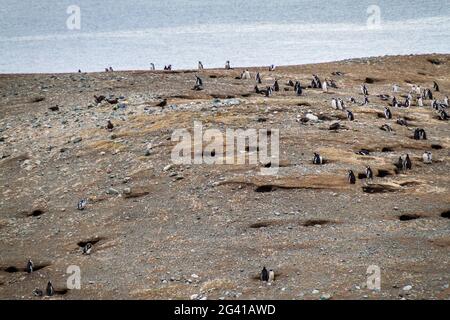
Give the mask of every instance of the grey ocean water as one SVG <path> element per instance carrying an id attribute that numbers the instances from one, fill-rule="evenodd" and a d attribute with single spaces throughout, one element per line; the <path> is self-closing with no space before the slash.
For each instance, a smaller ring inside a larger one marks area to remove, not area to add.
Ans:
<path id="1" fill-rule="evenodd" d="M 450 0 L 328 0 L 316 1 L 306 0 L 175 0 L 158 1 L 148 0 L 39 0 L 0 0 L 0 73 L 53 72 L 100 71 L 109 66 L 119 69 L 147 69 L 152 61 L 159 68 L 171 63 L 175 69 L 195 68 L 199 59 L 207 67 L 222 67 L 226 60 L 231 60 L 232 66 L 282 65 L 332 61 L 348 58 L 391 54 L 438 53 L 450 53 Z M 69 5 L 78 5 L 81 10 L 81 30 L 69 30 L 65 23 L 69 16 L 66 12 Z M 378 5 L 381 10 L 381 29 L 369 30 L 366 23 L 368 17 L 367 8 L 372 5 Z"/>

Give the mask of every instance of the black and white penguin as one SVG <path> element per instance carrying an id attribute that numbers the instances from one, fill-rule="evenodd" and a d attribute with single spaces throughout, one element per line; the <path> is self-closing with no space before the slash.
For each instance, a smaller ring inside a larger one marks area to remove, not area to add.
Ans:
<path id="1" fill-rule="evenodd" d="M 328 92 L 328 86 L 327 79 L 325 79 L 325 80 L 322 84 L 322 88 L 323 92 Z"/>
<path id="2" fill-rule="evenodd" d="M 371 180 L 373 179 L 373 172 L 371 168 L 369 167 L 371 166 L 367 166 L 366 169 L 366 179 Z"/>
<path id="3" fill-rule="evenodd" d="M 154 63 L 150 63 L 150 69 L 151 71 L 155 71 L 155 67 Z"/>
<path id="4" fill-rule="evenodd" d="M 268 97 L 272 96 L 273 91 L 272 88 L 273 87 L 268 86 L 265 92 L 265 96 Z"/>
<path id="5" fill-rule="evenodd" d="M 318 153 L 314 153 L 313 162 L 313 164 L 318 165 L 322 165 L 323 163 L 323 159 Z"/>
<path id="6" fill-rule="evenodd" d="M 340 110 L 345 110 L 345 105 L 344 101 L 340 98 L 338 98 L 337 101 L 337 109 Z"/>
<path id="7" fill-rule="evenodd" d="M 194 86 L 193 90 L 199 91 L 203 90 L 203 83 L 202 79 L 198 76 L 196 74 L 196 82 Z"/>
<path id="8" fill-rule="evenodd" d="M 439 92 L 440 91 L 438 83 L 435 81 L 433 83 L 434 90 L 437 92 Z"/>
<path id="9" fill-rule="evenodd" d="M 48 281 L 47 287 L 46 288 L 46 292 L 47 296 L 53 296 L 55 292 L 55 291 L 51 282 L 52 281 Z"/>
<path id="10" fill-rule="evenodd" d="M 41 289 L 37 288 L 35 288 L 32 293 L 33 295 L 38 297 L 42 297 L 44 293 L 43 292 Z"/>
<path id="11" fill-rule="evenodd" d="M 356 99 L 354 97 L 350 97 L 349 101 L 352 103 L 357 103 Z"/>
<path id="12" fill-rule="evenodd" d="M 445 110 L 443 109 L 442 109 L 438 111 L 438 116 L 440 120 L 444 121 L 449 120 L 449 116 Z"/>
<path id="13" fill-rule="evenodd" d="M 354 121 L 354 114 L 351 112 L 353 111 L 347 110 L 347 119 L 350 121 Z"/>
<path id="14" fill-rule="evenodd" d="M 274 281 L 275 279 L 275 275 L 274 270 L 270 269 L 269 272 L 268 282 L 270 282 L 270 283 Z"/>
<path id="15" fill-rule="evenodd" d="M 370 103 L 367 94 L 365 97 L 364 95 L 364 100 L 362 104 L 363 105 L 368 105 Z"/>
<path id="16" fill-rule="evenodd" d="M 394 96 L 392 100 L 392 107 L 398 107 L 398 102 L 395 96 Z"/>
<path id="17" fill-rule="evenodd" d="M 280 90 L 278 80 L 275 80 L 273 87 L 273 89 L 276 93 L 277 92 Z"/>
<path id="18" fill-rule="evenodd" d="M 417 103 L 418 107 L 423 107 L 424 106 L 423 102 L 423 98 L 422 97 L 418 97 L 417 99 Z"/>
<path id="19" fill-rule="evenodd" d="M 396 84 L 395 83 L 392 87 L 393 92 L 396 93 L 399 91 L 399 86 Z"/>
<path id="20" fill-rule="evenodd" d="M 203 65 L 201 61 L 199 61 L 198 64 L 198 70 L 200 70 L 200 71 L 204 69 Z"/>
<path id="21" fill-rule="evenodd" d="M 79 201 L 77 205 L 77 209 L 81 211 L 82 211 L 86 208 L 87 204 L 87 200 L 83 199 Z"/>
<path id="22" fill-rule="evenodd" d="M 263 268 L 260 275 L 260 280 L 266 282 L 270 281 L 269 280 L 269 273 L 266 268 L 267 267 L 263 267 Z"/>
<path id="23" fill-rule="evenodd" d="M 295 86 L 295 91 L 297 96 L 301 96 L 303 92 L 302 88 L 299 82 L 297 82 Z"/>
<path id="24" fill-rule="evenodd" d="M 32 273 L 34 270 L 34 264 L 30 258 L 27 263 L 26 269 L 27 273 Z"/>
<path id="25" fill-rule="evenodd" d="M 232 69 L 231 68 L 230 61 L 226 61 L 225 65 L 225 69 L 228 70 Z"/>
<path id="26" fill-rule="evenodd" d="M 82 252 L 85 255 L 90 255 L 91 251 L 92 251 L 93 245 L 90 243 L 88 243 L 83 247 Z"/>
<path id="27" fill-rule="evenodd" d="M 432 153 L 427 151 L 427 152 L 424 153 L 422 157 L 424 163 L 427 164 L 432 164 Z"/>
<path id="28" fill-rule="evenodd" d="M 269 71 L 275 71 L 276 68 L 275 65 L 273 65 L 273 64 L 269 66 Z"/>
<path id="29" fill-rule="evenodd" d="M 257 72 L 256 75 L 255 79 L 257 83 L 258 84 L 262 84 L 262 80 L 259 72 Z"/>
<path id="30" fill-rule="evenodd" d="M 393 131 L 392 127 L 388 124 L 384 124 L 379 128 L 382 130 L 387 132 L 391 132 Z"/>
<path id="31" fill-rule="evenodd" d="M 406 119 L 402 118 L 398 118 L 397 120 L 397 124 L 401 125 L 402 126 L 406 126 L 408 125 Z"/>
<path id="32" fill-rule="evenodd" d="M 384 114 L 386 119 L 392 119 L 392 114 L 389 108 L 385 107 L 384 110 Z"/>
<path id="33" fill-rule="evenodd" d="M 395 166 L 400 170 L 404 169 L 403 168 L 403 160 L 402 156 L 400 156 L 397 162 L 396 164 L 395 162 Z"/>
<path id="34" fill-rule="evenodd" d="M 368 96 L 369 94 L 367 86 L 364 84 L 362 84 L 361 87 L 361 91 L 363 95 Z"/>
<path id="35" fill-rule="evenodd" d="M 111 120 L 107 120 L 107 125 L 106 127 L 108 131 L 112 131 L 114 129 L 114 125 L 112 124 Z"/>
<path id="36" fill-rule="evenodd" d="M 412 168 L 412 163 L 410 158 L 408 154 L 407 154 L 405 158 L 404 157 L 402 166 L 404 171 L 409 170 L 413 169 Z"/>
<path id="37" fill-rule="evenodd" d="M 255 92 L 255 93 L 260 94 L 261 92 L 261 91 L 256 84 L 254 88 Z"/>
<path id="38" fill-rule="evenodd" d="M 351 169 L 350 171 L 349 169 L 347 177 L 348 178 L 348 182 L 351 184 L 355 184 L 356 182 L 356 178 L 354 173 Z"/>
<path id="39" fill-rule="evenodd" d="M 427 136 L 425 130 L 420 128 L 416 128 L 414 132 L 414 139 L 417 140 L 427 140 Z"/>
<path id="40" fill-rule="evenodd" d="M 111 72 L 113 72 L 114 71 L 112 67 L 110 65 L 109 70 Z"/>
<path id="41" fill-rule="evenodd" d="M 448 96 L 445 96 L 443 102 L 448 108 L 449 106 L 449 101 Z"/>
<path id="42" fill-rule="evenodd" d="M 249 70 L 246 70 L 242 72 L 241 75 L 241 79 L 246 80 L 251 79 L 251 76 Z"/>

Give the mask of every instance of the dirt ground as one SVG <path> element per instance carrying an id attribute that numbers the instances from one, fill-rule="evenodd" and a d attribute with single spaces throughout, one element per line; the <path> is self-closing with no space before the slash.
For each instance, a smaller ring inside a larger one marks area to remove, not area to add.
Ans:
<path id="1" fill-rule="evenodd" d="M 238 79 L 243 69 L 190 71 L 139 71 L 91 73 L 22 75 L 0 75 L 0 299 L 430 299 L 448 299 L 450 278 L 450 129 L 449 122 L 440 120 L 426 99 L 425 107 L 391 108 L 393 120 L 384 119 L 383 111 L 394 95 L 392 84 L 401 86 L 396 98 L 402 102 L 414 84 L 431 90 L 438 101 L 450 94 L 450 54 L 367 58 L 320 64 L 279 67 L 272 71 L 265 67 L 249 69 L 252 80 Z M 170 139 L 175 128 L 193 131 L 194 121 L 202 122 L 204 129 L 280 129 L 280 168 L 276 176 L 260 176 L 261 165 L 172 165 L 171 152 L 176 143 Z M 300 98 L 287 83 L 299 80 L 307 88 L 314 75 L 334 80 L 338 88 L 329 88 L 327 94 L 319 89 L 306 88 Z M 278 79 L 281 89 L 268 98 L 254 92 L 256 70 L 262 75 L 261 90 Z M 366 269 L 373 264 L 381 269 L 381 290 L 368 290 Z M 68 290 L 66 270 L 73 264 L 81 269 L 81 289 Z M 356 118 L 348 122 L 345 112 L 331 108 L 332 97 L 342 98 Z M 58 291 L 53 297 L 37 297 L 32 294 L 35 287 L 44 290 L 49 279 Z M 413 168 L 405 172 L 394 167 L 397 159 L 405 153 L 411 156 Z M 269 285 L 258 280 L 263 266 L 275 270 L 276 280 Z M 414 128 L 425 128 L 428 140 L 412 140 Z M 362 83 L 367 83 L 370 104 L 362 106 L 363 96 L 359 91 Z M 94 95 L 115 96 L 119 101 L 95 103 Z M 313 152 L 318 152 L 327 162 L 323 165 L 312 165 Z M 203 78 L 204 90 L 194 92 L 195 74 Z M 357 176 L 356 185 L 349 185 L 345 176 L 350 168 Z M 375 173 L 374 181 L 366 181 L 363 176 L 367 164 Z M 421 157 L 425 151 L 433 152 L 433 164 L 424 164 Z M 89 242 L 94 245 L 90 255 L 82 255 L 82 246 Z M 35 270 L 31 275 L 24 271 L 29 258 L 34 262 Z M 86 210 L 76 210 L 79 199 L 87 199 Z M 408 125 L 402 126 L 396 123 L 398 117 L 406 118 Z M 112 132 L 105 129 L 108 118 L 114 125 Z M 392 133 L 379 129 L 386 123 L 392 127 Z M 391 95 L 388 101 L 380 100 L 379 94 Z M 433 91 L 433 80 L 439 84 L 440 92 Z M 306 113 L 319 117 L 306 122 Z M 338 121 L 341 129 L 328 130 Z M 369 155 L 357 154 L 362 149 L 368 149 Z M 352 95 L 358 103 L 348 102 Z"/>

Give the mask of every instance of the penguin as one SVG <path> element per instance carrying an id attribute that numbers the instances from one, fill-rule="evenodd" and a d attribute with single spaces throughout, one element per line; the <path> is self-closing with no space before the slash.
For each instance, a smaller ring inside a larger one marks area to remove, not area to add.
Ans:
<path id="1" fill-rule="evenodd" d="M 414 132 L 414 139 L 417 140 L 427 140 L 427 138 L 425 130 L 420 128 L 416 128 Z"/>
<path id="2" fill-rule="evenodd" d="M 340 110 L 344 110 L 345 107 L 344 104 L 343 100 L 340 98 L 338 98 L 337 101 L 337 109 Z"/>
<path id="3" fill-rule="evenodd" d="M 448 108 L 449 106 L 449 101 L 448 96 L 445 96 L 444 99 L 444 103 Z"/>
<path id="4" fill-rule="evenodd" d="M 423 102 L 423 98 L 421 97 L 420 96 L 417 100 L 417 104 L 419 107 L 423 107 L 424 106 Z"/>
<path id="5" fill-rule="evenodd" d="M 407 121 L 403 118 L 398 118 L 397 120 L 397 124 L 401 125 L 402 126 L 407 126 Z"/>
<path id="6" fill-rule="evenodd" d="M 257 72 L 256 75 L 255 79 L 257 83 L 258 84 L 262 84 L 262 80 L 259 72 Z"/>
<path id="7" fill-rule="evenodd" d="M 276 69 L 275 65 L 271 64 L 273 65 L 269 66 L 269 71 L 275 71 L 275 67 Z"/>
<path id="8" fill-rule="evenodd" d="M 412 168 L 412 163 L 408 154 L 407 154 L 404 160 L 403 161 L 403 169 L 404 171 L 409 170 L 413 169 Z"/>
<path id="9" fill-rule="evenodd" d="M 367 166 L 366 169 L 366 179 L 371 180 L 373 179 L 373 172 L 371 168 L 369 167 L 371 166 Z"/>
<path id="10" fill-rule="evenodd" d="M 449 119 L 449 116 L 446 111 L 442 109 L 442 111 L 441 109 L 438 113 L 438 116 L 440 120 L 445 121 Z"/>
<path id="11" fill-rule="evenodd" d="M 81 68 L 80 70 L 79 68 L 78 73 L 82 73 Z"/>
<path id="12" fill-rule="evenodd" d="M 83 255 L 90 255 L 91 252 L 93 247 L 91 243 L 87 243 L 83 248 L 82 251 Z"/>
<path id="13" fill-rule="evenodd" d="M 260 280 L 266 282 L 270 281 L 269 280 L 269 274 L 266 268 L 267 267 L 263 267 L 263 268 L 260 275 Z"/>
<path id="14" fill-rule="evenodd" d="M 384 114 L 386 119 L 392 119 L 392 114 L 389 108 L 385 107 L 384 110 Z"/>
<path id="15" fill-rule="evenodd" d="M 251 76 L 249 70 L 246 70 L 242 73 L 241 78 L 242 79 L 251 79 Z"/>
<path id="16" fill-rule="evenodd" d="M 433 95 L 431 90 L 430 89 L 426 89 L 426 98 L 430 99 L 431 100 L 433 99 Z"/>
<path id="17" fill-rule="evenodd" d="M 270 282 L 270 283 L 274 281 L 275 279 L 275 274 L 273 270 L 271 270 L 273 269 L 269 270 L 269 275 L 268 282 Z"/>
<path id="18" fill-rule="evenodd" d="M 396 164 L 394 165 L 400 170 L 404 169 L 403 168 L 403 160 L 402 156 L 400 156 Z"/>
<path id="19" fill-rule="evenodd" d="M 196 82 L 194 86 L 193 90 L 199 91 L 203 90 L 203 82 L 201 78 L 196 75 Z"/>
<path id="20" fill-rule="evenodd" d="M 365 96 L 364 97 L 364 103 L 363 101 L 362 105 L 366 105 L 369 104 L 369 100 L 367 95 Z"/>
<path id="21" fill-rule="evenodd" d="M 27 273 L 32 273 L 34 270 L 34 264 L 30 258 L 27 263 L 26 269 Z"/>
<path id="22" fill-rule="evenodd" d="M 293 81 L 291 80 L 289 80 L 287 84 L 288 86 L 293 87 L 294 87 L 295 90 L 295 86 Z"/>
<path id="23" fill-rule="evenodd" d="M 433 83 L 434 90 L 437 92 L 441 91 L 439 90 L 439 86 L 437 82 L 435 80 Z"/>
<path id="24" fill-rule="evenodd" d="M 203 70 L 204 69 L 203 65 L 201 61 L 199 61 L 198 64 L 198 70 Z"/>
<path id="25" fill-rule="evenodd" d="M 301 96 L 303 92 L 300 83 L 296 86 L 295 92 L 296 90 L 296 94 L 297 96 Z"/>
<path id="26" fill-rule="evenodd" d="M 326 78 L 322 85 L 322 88 L 323 92 L 328 92 L 328 86 Z"/>
<path id="27" fill-rule="evenodd" d="M 105 100 L 107 98 L 103 95 L 98 96 L 94 95 L 94 98 L 97 104 L 98 104 Z"/>
<path id="28" fill-rule="evenodd" d="M 109 69 L 107 68 L 105 68 L 105 72 L 109 72 Z"/>
<path id="29" fill-rule="evenodd" d="M 272 91 L 273 93 L 272 87 L 268 86 L 265 93 L 265 96 L 268 97 L 272 96 Z"/>
<path id="30" fill-rule="evenodd" d="M 109 70 L 111 72 L 113 72 L 114 71 L 112 67 L 110 65 Z"/>
<path id="31" fill-rule="evenodd" d="M 396 84 L 394 84 L 392 88 L 394 93 L 397 93 L 399 90 L 399 86 Z"/>
<path id="32" fill-rule="evenodd" d="M 107 120 L 107 125 L 106 127 L 108 131 L 112 131 L 114 129 L 114 125 L 112 124 L 111 120 Z"/>
<path id="33" fill-rule="evenodd" d="M 273 87 L 273 89 L 276 93 L 277 92 L 280 90 L 278 82 L 278 80 L 275 80 Z"/>
<path id="34" fill-rule="evenodd" d="M 85 199 L 83 199 L 79 201 L 77 205 L 77 209 L 81 211 L 82 211 L 86 208 L 87 202 Z"/>
<path id="35" fill-rule="evenodd" d="M 389 124 L 385 124 L 381 126 L 380 129 L 387 132 L 392 132 L 393 130 Z"/>
<path id="36" fill-rule="evenodd" d="M 254 88 L 255 92 L 255 93 L 260 94 L 261 92 L 257 85 L 256 84 Z"/>
<path id="37" fill-rule="evenodd" d="M 370 155 L 370 151 L 366 149 L 362 149 L 356 153 L 359 155 L 368 156 Z"/>
<path id="38" fill-rule="evenodd" d="M 425 152 L 422 157 L 424 163 L 427 164 L 432 164 L 432 153 L 430 152 Z"/>
<path id="39" fill-rule="evenodd" d="M 348 181 L 351 184 L 355 184 L 356 182 L 356 178 L 354 172 L 351 170 L 348 171 L 348 177 L 347 175 Z"/>
<path id="40" fill-rule="evenodd" d="M 331 103 L 332 108 L 336 110 L 337 108 L 337 100 L 334 98 L 332 98 Z"/>
<path id="41" fill-rule="evenodd" d="M 314 153 L 313 162 L 313 164 L 318 165 L 322 165 L 323 163 L 323 159 L 318 153 Z"/>
<path id="42" fill-rule="evenodd" d="M 157 104 L 156 103 L 156 107 L 162 107 L 162 108 L 166 106 L 167 104 L 167 99 L 163 99 L 162 101 Z"/>
<path id="43" fill-rule="evenodd" d="M 350 121 L 354 121 L 354 116 L 352 112 L 353 111 L 347 110 L 347 119 Z"/>
<path id="44" fill-rule="evenodd" d="M 395 96 L 394 96 L 392 100 L 392 107 L 398 107 L 398 102 Z"/>
<path id="45" fill-rule="evenodd" d="M 33 293 L 34 296 L 41 297 L 43 296 L 43 291 L 41 289 L 37 288 L 35 288 L 32 293 Z"/>
<path id="46" fill-rule="evenodd" d="M 406 108 L 410 108 L 411 106 L 411 102 L 410 102 L 412 98 L 407 97 L 405 101 L 404 107 L 405 106 Z"/>
<path id="47" fill-rule="evenodd" d="M 354 97 L 350 97 L 349 101 L 352 103 L 357 103 L 356 99 Z"/>
<path id="48" fill-rule="evenodd" d="M 230 63 L 230 61 L 226 61 L 225 65 L 225 69 L 228 70 L 232 69 L 231 68 Z"/>
<path id="49" fill-rule="evenodd" d="M 150 69 L 151 71 L 155 71 L 155 67 L 154 63 L 150 63 Z"/>
<path id="50" fill-rule="evenodd" d="M 47 287 L 46 288 L 46 292 L 47 296 L 53 296 L 55 292 L 55 291 L 51 282 L 52 281 L 48 281 Z"/>
<path id="51" fill-rule="evenodd" d="M 367 88 L 365 84 L 362 84 L 361 86 L 361 90 L 362 94 L 366 96 L 370 94 L 369 93 Z"/>

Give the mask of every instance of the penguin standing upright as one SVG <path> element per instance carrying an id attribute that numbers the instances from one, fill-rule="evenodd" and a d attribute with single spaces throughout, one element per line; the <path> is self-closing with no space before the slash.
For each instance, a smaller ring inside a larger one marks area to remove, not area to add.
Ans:
<path id="1" fill-rule="evenodd" d="M 408 154 L 407 154 L 403 161 L 403 169 L 404 171 L 409 170 L 413 169 L 412 168 L 412 163 Z"/>
<path id="2" fill-rule="evenodd" d="M 314 153 L 313 162 L 313 164 L 318 165 L 322 165 L 323 163 L 323 159 L 318 153 Z"/>
<path id="3" fill-rule="evenodd" d="M 155 67 L 154 63 L 150 63 L 150 69 L 151 71 L 155 71 Z"/>
<path id="4" fill-rule="evenodd" d="M 85 255 L 90 255 L 91 251 L 92 251 L 93 245 L 90 243 L 88 243 L 83 247 L 82 252 Z"/>
<path id="5" fill-rule="evenodd" d="M 114 125 L 112 124 L 111 120 L 107 120 L 107 129 L 108 131 L 112 131 L 114 129 Z"/>
<path id="6" fill-rule="evenodd" d="M 373 178 L 373 172 L 371 168 L 369 167 L 371 166 L 367 166 L 366 169 L 366 179 L 368 180 L 372 180 Z"/>
<path id="7" fill-rule="evenodd" d="M 332 108 L 336 110 L 337 108 L 337 100 L 334 98 L 332 98 L 331 103 Z"/>
<path id="8" fill-rule="evenodd" d="M 384 110 L 384 114 L 386 119 L 392 119 L 392 114 L 389 108 L 385 107 Z"/>
<path id="9" fill-rule="evenodd" d="M 349 170 L 348 173 L 348 182 L 351 184 L 355 184 L 356 182 L 356 178 L 354 172 L 351 170 Z"/>
<path id="10" fill-rule="evenodd" d="M 53 296 L 55 292 L 52 284 L 51 281 L 48 281 L 47 287 L 46 288 L 46 292 L 47 296 Z"/>
<path id="11" fill-rule="evenodd" d="M 280 90 L 278 80 L 275 80 L 273 87 L 273 89 L 276 93 L 277 92 Z"/>
<path id="12" fill-rule="evenodd" d="M 328 88 L 327 81 L 326 78 L 322 85 L 323 92 L 328 92 Z"/>
<path id="13" fill-rule="evenodd" d="M 260 276 L 260 280 L 266 282 L 270 281 L 269 280 L 269 274 L 265 266 L 264 266 L 261 272 Z"/>
<path id="14" fill-rule="evenodd" d="M 26 269 L 27 273 L 32 273 L 34 270 L 34 264 L 30 258 L 27 263 Z"/>
<path id="15" fill-rule="evenodd" d="M 274 281 L 275 279 L 275 274 L 273 270 L 271 270 L 273 269 L 269 270 L 269 275 L 268 282 L 270 282 L 270 283 Z"/>
<path id="16" fill-rule="evenodd" d="M 256 73 L 256 79 L 255 77 L 257 84 L 262 84 L 262 80 L 259 72 Z"/>
<path id="17" fill-rule="evenodd" d="M 199 70 L 203 70 L 204 69 L 203 65 L 201 61 L 199 61 L 198 64 L 198 68 Z"/>
<path id="18" fill-rule="evenodd" d="M 297 82 L 295 86 L 296 95 L 299 96 L 301 96 L 303 92 L 302 89 L 302 88 L 299 82 Z"/>
<path id="19" fill-rule="evenodd" d="M 437 82 L 435 80 L 433 83 L 434 90 L 437 92 L 441 91 L 439 90 L 439 86 Z"/>
<path id="20" fill-rule="evenodd" d="M 427 164 L 431 164 L 432 162 L 432 153 L 427 151 L 427 152 L 424 153 L 422 157 L 424 163 Z"/>
<path id="21" fill-rule="evenodd" d="M 230 70 L 231 69 L 230 62 L 231 61 L 226 61 L 225 68 L 226 70 Z"/>
<path id="22" fill-rule="evenodd" d="M 424 106 L 423 102 L 423 98 L 421 97 L 420 96 L 417 100 L 417 104 L 419 107 L 423 107 Z"/>
<path id="23" fill-rule="evenodd" d="M 81 211 L 82 211 L 86 208 L 87 202 L 87 200 L 83 199 L 79 201 L 77 205 L 77 209 Z"/>
<path id="24" fill-rule="evenodd" d="M 354 114 L 351 112 L 353 111 L 347 110 L 347 119 L 350 121 L 354 121 Z"/>

